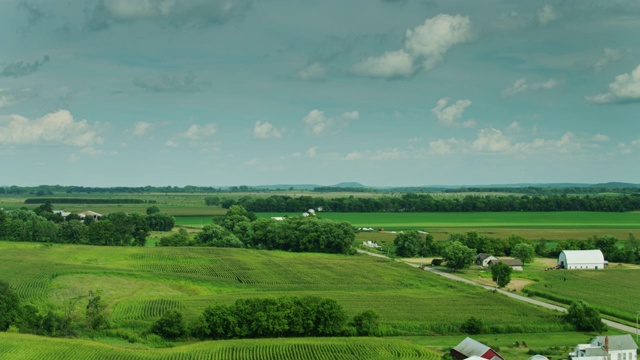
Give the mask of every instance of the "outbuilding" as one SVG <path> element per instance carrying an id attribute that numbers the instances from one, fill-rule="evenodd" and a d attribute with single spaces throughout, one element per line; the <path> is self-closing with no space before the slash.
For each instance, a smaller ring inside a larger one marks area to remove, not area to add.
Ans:
<path id="1" fill-rule="evenodd" d="M 560 254 L 558 260 L 558 268 L 562 269 L 577 270 L 583 269 L 603 270 L 606 262 L 602 253 L 601 250 L 563 250 Z"/>
<path id="2" fill-rule="evenodd" d="M 491 348 L 486 345 L 479 342 L 471 338 L 467 337 L 455 347 L 451 349 L 450 353 L 455 359 L 462 360 L 474 357 L 478 357 L 487 360 L 504 360 L 504 358 L 499 354 Z"/>

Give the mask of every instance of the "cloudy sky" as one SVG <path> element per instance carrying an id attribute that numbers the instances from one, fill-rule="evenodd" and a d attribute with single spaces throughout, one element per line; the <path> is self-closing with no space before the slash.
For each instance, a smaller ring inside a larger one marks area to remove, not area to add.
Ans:
<path id="1" fill-rule="evenodd" d="M 640 1 L 588 0 L 563 1 L 287 0 L 68 0 L 0 0 L 0 159 L 0 185 L 64 184 L 84 186 L 322 184 L 355 181 L 372 186 L 395 185 L 401 186 L 511 183 L 640 181 Z"/>

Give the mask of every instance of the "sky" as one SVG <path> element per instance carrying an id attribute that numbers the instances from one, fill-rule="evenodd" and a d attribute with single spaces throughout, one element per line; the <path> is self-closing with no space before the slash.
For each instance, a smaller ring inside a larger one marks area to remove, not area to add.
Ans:
<path id="1" fill-rule="evenodd" d="M 640 2 L 608 0 L 523 1 L 329 0 L 136 0 L 0 0 L 0 144 L 0 185 L 145 186 L 307 184 L 329 185 L 351 181 L 373 186 L 469 185 L 524 183 L 565 183 L 640 182 Z"/>

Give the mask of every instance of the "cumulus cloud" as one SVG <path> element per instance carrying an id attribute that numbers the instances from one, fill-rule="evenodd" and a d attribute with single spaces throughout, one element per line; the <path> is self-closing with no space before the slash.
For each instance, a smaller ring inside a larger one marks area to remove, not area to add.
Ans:
<path id="1" fill-rule="evenodd" d="M 154 126 L 150 123 L 141 121 L 142 122 L 138 122 L 133 126 L 132 133 L 137 136 L 142 136 L 146 135 L 152 128 Z"/>
<path id="2" fill-rule="evenodd" d="M 274 127 L 273 125 L 268 122 L 256 121 L 253 128 L 253 137 L 256 139 L 261 139 L 278 138 L 282 137 L 283 129 L 279 129 Z"/>
<path id="3" fill-rule="evenodd" d="M 600 71 L 609 63 L 613 61 L 618 60 L 622 57 L 622 53 L 620 50 L 612 48 L 604 48 L 603 53 L 603 57 L 597 60 L 593 66 L 595 71 Z"/>
<path id="4" fill-rule="evenodd" d="M 538 20 L 540 24 L 545 25 L 553 21 L 558 19 L 560 16 L 560 14 L 556 12 L 552 6 L 548 4 L 545 4 L 542 9 L 538 11 Z"/>
<path id="5" fill-rule="evenodd" d="M 298 71 L 296 74 L 296 78 L 300 80 L 307 81 L 321 81 L 325 79 L 327 74 L 327 70 L 325 66 L 321 63 L 315 62 Z"/>
<path id="6" fill-rule="evenodd" d="M 339 128 L 347 125 L 349 121 L 353 121 L 359 119 L 359 112 L 355 111 L 345 112 L 338 117 L 327 117 L 324 112 L 317 109 L 314 109 L 301 120 L 305 125 L 305 129 L 306 133 L 318 136 L 335 131 Z"/>
<path id="7" fill-rule="evenodd" d="M 59 110 L 34 120 L 18 115 L 0 116 L 0 143 L 8 145 L 63 145 L 81 148 L 92 149 L 96 146 L 103 143 L 103 139 L 100 135 L 100 127 L 96 124 L 91 124 L 85 120 L 76 121 L 68 110 Z"/>
<path id="8" fill-rule="evenodd" d="M 91 30 L 96 31 L 106 30 L 115 24 L 140 22 L 144 21 L 177 28 L 191 27 L 200 28 L 223 24 L 244 14 L 248 8 L 251 0 L 186 0 L 182 1 L 168 0 L 141 0 L 137 1 L 121 0 L 98 0 L 97 4 L 89 13 L 86 20 L 86 27 Z"/>
<path id="9" fill-rule="evenodd" d="M 610 137 L 607 135 L 601 134 L 597 134 L 593 136 L 593 140 L 597 142 L 608 142 L 610 141 Z"/>
<path id="10" fill-rule="evenodd" d="M 393 51 L 387 51 L 381 56 L 368 58 L 353 66 L 352 71 L 355 75 L 368 77 L 385 78 L 409 77 L 414 74 L 418 67 L 416 63 L 422 62 L 423 68 L 430 70 L 442 62 L 445 54 L 452 46 L 470 41 L 473 37 L 471 22 L 467 16 L 440 14 L 432 18 L 426 19 L 424 23 L 412 29 L 407 29 L 405 33 L 405 39 L 403 48 Z"/>
<path id="11" fill-rule="evenodd" d="M 18 90 L 8 89 L 4 89 L 0 88 L 0 108 L 9 107 L 23 101 L 28 99 L 34 96 L 34 92 L 30 89 L 22 89 Z"/>
<path id="12" fill-rule="evenodd" d="M 358 152 L 359 151 L 355 151 L 350 153 L 345 156 L 345 160 L 357 160 L 362 158 L 363 157 L 362 153 Z"/>
<path id="13" fill-rule="evenodd" d="M 193 74 L 179 75 L 166 75 L 166 74 L 156 78 L 140 79 L 134 79 L 134 85 L 147 90 L 157 92 L 173 92 L 190 93 L 202 91 L 210 85 L 207 81 L 198 81 Z"/>
<path id="14" fill-rule="evenodd" d="M 307 151 L 307 156 L 310 157 L 315 157 L 317 154 L 317 147 L 314 146 L 314 147 L 309 148 Z"/>
<path id="15" fill-rule="evenodd" d="M 471 105 L 471 101 L 467 99 L 463 100 L 459 100 L 447 107 L 449 100 L 448 98 L 442 98 L 438 100 L 436 107 L 431 110 L 432 114 L 436 117 L 441 124 L 445 126 L 450 126 L 457 125 L 456 120 L 461 118 L 465 109 Z M 475 126 L 475 122 L 474 121 L 470 122 L 467 122 L 465 127 L 471 127 Z"/>
<path id="16" fill-rule="evenodd" d="M 43 65 L 49 61 L 49 55 L 44 55 L 43 59 L 39 61 L 35 61 L 31 63 L 26 62 L 22 61 L 11 63 L 4 67 L 1 73 L 0 71 L 0 76 L 7 77 L 15 77 L 13 78 L 23 77 L 34 73 L 40 69 Z"/>
<path id="17" fill-rule="evenodd" d="M 212 136 L 217 133 L 217 126 L 214 124 L 209 124 L 203 125 L 193 124 L 184 132 L 181 135 L 186 138 L 193 140 L 197 140 L 206 138 Z"/>
<path id="18" fill-rule="evenodd" d="M 177 142 L 172 140 L 167 140 L 166 142 L 165 140 L 165 144 L 167 147 L 176 148 L 177 148 L 181 145 Z"/>
<path id="19" fill-rule="evenodd" d="M 502 97 L 507 97 L 532 90 L 548 90 L 552 89 L 556 87 L 560 84 L 560 81 L 556 79 L 550 79 L 546 81 L 542 82 L 537 82 L 529 83 L 525 77 L 524 77 L 517 80 L 509 87 L 502 92 Z"/>
<path id="20" fill-rule="evenodd" d="M 610 103 L 618 104 L 625 103 L 640 102 L 640 64 L 631 73 L 627 73 L 616 76 L 613 82 L 609 86 L 609 91 L 605 93 L 587 97 L 588 100 L 595 103 L 599 103 L 603 104 Z"/>
<path id="21" fill-rule="evenodd" d="M 414 72 L 414 63 L 413 56 L 402 50 L 390 51 L 379 57 L 370 57 L 353 66 L 352 70 L 353 74 L 364 77 L 385 78 L 410 77 Z"/>
<path id="22" fill-rule="evenodd" d="M 445 155 L 455 153 L 454 148 L 460 145 L 463 141 L 453 138 L 449 139 L 441 139 L 433 141 L 429 143 L 428 153 L 438 155 Z"/>
<path id="23" fill-rule="evenodd" d="M 633 152 L 636 150 L 640 149 L 640 139 L 636 140 L 634 140 L 628 143 L 624 142 L 620 142 L 618 145 L 618 148 L 622 154 L 629 154 Z"/>

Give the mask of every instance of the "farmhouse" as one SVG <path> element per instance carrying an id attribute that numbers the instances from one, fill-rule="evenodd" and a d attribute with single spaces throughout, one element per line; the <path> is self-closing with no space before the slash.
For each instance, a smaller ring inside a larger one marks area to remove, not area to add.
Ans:
<path id="1" fill-rule="evenodd" d="M 482 359 L 491 360 L 505 360 L 502 356 L 495 351 L 489 347 L 477 341 L 467 337 L 455 347 L 451 349 L 450 354 L 455 358 L 459 360 L 464 360 L 470 358 L 474 358 L 478 357 Z"/>
<path id="2" fill-rule="evenodd" d="M 491 266 L 498 263 L 504 263 L 508 265 L 515 271 L 523 271 L 523 263 L 521 260 L 517 259 L 504 259 L 502 260 L 498 259 L 494 259 L 496 260 L 491 260 L 487 263 Z"/>
<path id="3" fill-rule="evenodd" d="M 603 270 L 606 262 L 602 253 L 600 250 L 563 250 L 560 254 L 558 260 L 558 268 L 565 269 L 586 269 Z"/>
<path id="4" fill-rule="evenodd" d="M 637 360 L 637 351 L 638 347 L 630 334 L 625 335 L 607 336 L 598 336 L 594 338 L 587 344 L 579 344 L 575 347 L 573 352 L 568 354 L 572 360 L 576 359 L 581 360 Z"/>
<path id="5" fill-rule="evenodd" d="M 480 265 L 484 267 L 488 267 L 490 261 L 496 261 L 499 259 L 487 253 L 480 253 L 476 255 L 475 263 L 476 265 Z"/>
<path id="6" fill-rule="evenodd" d="M 96 220 L 100 220 L 101 219 L 103 215 L 92 211 L 83 211 L 85 212 L 78 213 L 78 216 L 83 219 L 86 217 L 92 217 Z"/>

